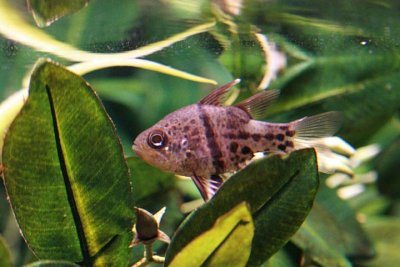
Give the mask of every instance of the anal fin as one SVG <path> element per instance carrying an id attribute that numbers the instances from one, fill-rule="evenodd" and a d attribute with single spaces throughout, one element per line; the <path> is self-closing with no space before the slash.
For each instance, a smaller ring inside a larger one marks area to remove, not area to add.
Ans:
<path id="1" fill-rule="evenodd" d="M 213 196 L 223 183 L 224 182 L 222 178 L 218 175 L 212 175 L 209 177 L 203 177 L 195 175 L 191 177 L 196 186 L 200 192 L 201 195 L 205 202 L 206 201 L 207 201 L 213 197 Z"/>

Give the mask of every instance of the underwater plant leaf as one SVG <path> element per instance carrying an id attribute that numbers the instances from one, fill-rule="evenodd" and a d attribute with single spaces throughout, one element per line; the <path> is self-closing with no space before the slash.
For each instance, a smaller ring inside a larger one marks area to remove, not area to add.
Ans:
<path id="1" fill-rule="evenodd" d="M 373 241 L 376 249 L 377 250 L 376 257 L 368 261 L 361 261 L 360 266 L 370 267 L 391 266 L 397 266 L 400 261 L 400 254 L 398 253 L 400 250 L 400 222 L 399 218 L 393 217 L 387 217 L 381 216 L 379 217 L 373 217 L 366 220 L 365 227 L 366 230 Z"/>
<path id="2" fill-rule="evenodd" d="M 149 60 L 132 58 L 122 59 L 116 58 L 114 59 L 108 58 L 104 60 L 96 60 L 79 63 L 70 66 L 67 68 L 78 74 L 83 75 L 88 73 L 94 71 L 106 68 L 117 67 L 135 67 L 147 70 L 149 70 L 180 78 L 189 80 L 201 83 L 218 84 L 214 80 L 206 78 L 191 74 L 187 72 L 183 71 L 155 62 Z"/>
<path id="3" fill-rule="evenodd" d="M 36 23 L 39 27 L 43 27 L 51 25 L 55 21 L 66 15 L 68 15 L 77 11 L 86 6 L 89 0 L 71 0 L 67 1 L 59 0 L 28 0 L 27 3 L 30 10 Z"/>
<path id="4" fill-rule="evenodd" d="M 12 267 L 13 265 L 11 259 L 10 251 L 9 250 L 7 246 L 5 241 L 1 235 L 0 236 L 0 266 L 5 267 Z"/>
<path id="5" fill-rule="evenodd" d="M 341 229 L 334 221 L 325 210 L 324 210 L 315 204 L 309 215 L 302 225 L 299 230 L 292 238 L 292 242 L 302 249 L 307 258 L 321 266 L 328 266 L 349 267 L 353 265 L 346 259 L 344 252 L 345 250 L 341 234 Z"/>
<path id="6" fill-rule="evenodd" d="M 212 228 L 201 234 L 185 246 L 167 266 L 244 266 L 250 254 L 251 244 L 254 232 L 254 227 L 252 217 L 249 209 L 246 203 L 242 202 L 223 215 L 218 218 Z M 240 250 L 236 249 L 240 246 Z"/>
<path id="7" fill-rule="evenodd" d="M 375 255 L 373 244 L 367 234 L 358 220 L 357 220 L 355 211 L 351 208 L 347 202 L 338 197 L 336 190 L 330 188 L 323 184 L 322 184 L 318 192 L 316 199 L 316 212 L 322 217 L 329 218 L 327 222 L 326 219 L 324 225 L 331 227 L 330 233 L 336 233 L 336 240 L 328 237 L 323 238 L 326 241 L 339 241 L 339 243 L 329 243 L 331 247 L 337 248 L 341 248 L 343 253 L 351 259 L 361 259 L 370 258 Z M 322 235 L 326 229 L 321 229 L 317 226 L 313 227 L 314 231 L 318 231 L 319 228 Z M 324 218 L 320 218 L 318 223 L 316 220 L 314 223 L 320 225 Z M 313 220 L 312 215 L 309 220 Z M 344 225 L 347 227 L 342 227 Z"/>
<path id="8" fill-rule="evenodd" d="M 29 96 L 23 108 L 10 127 L 5 139 L 3 152 L 4 180 L 9 200 L 22 233 L 29 246 L 39 259 L 65 260 L 75 262 L 82 262 L 86 265 L 105 265 L 110 262 L 126 265 L 128 258 L 128 247 L 133 216 L 129 173 L 115 129 L 98 98 L 86 81 L 57 64 L 49 61 L 41 61 L 37 65 L 31 77 Z"/>
<path id="9" fill-rule="evenodd" d="M 28 90 L 23 89 L 16 92 L 7 98 L 7 99 L 0 103 L 0 119 L 1 117 L 0 124 L 0 138 L 0 154 L 3 148 L 5 133 L 6 135 L 7 130 L 13 121 L 20 111 L 25 102 L 28 95 Z M 0 155 L 0 163 L 1 161 L 1 153 Z"/>
<path id="10" fill-rule="evenodd" d="M 178 229 L 166 253 L 166 266 L 172 261 L 179 251 L 194 239 L 212 227 L 216 219 L 236 205 L 244 201 L 249 204 L 255 225 L 255 231 L 248 266 L 259 266 L 283 246 L 298 229 L 310 210 L 317 190 L 319 181 L 318 176 L 315 153 L 313 149 L 294 151 L 286 158 L 274 156 L 255 161 L 247 167 L 228 179 L 211 200 L 189 215 Z"/>

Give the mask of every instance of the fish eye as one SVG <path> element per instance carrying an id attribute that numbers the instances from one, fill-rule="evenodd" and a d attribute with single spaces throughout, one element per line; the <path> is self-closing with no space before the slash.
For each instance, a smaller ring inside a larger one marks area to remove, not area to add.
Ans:
<path id="1" fill-rule="evenodd" d="M 159 130 L 153 130 L 149 135 L 147 141 L 149 146 L 153 148 L 158 149 L 162 148 L 166 145 L 168 140 L 167 137 L 163 131 Z"/>

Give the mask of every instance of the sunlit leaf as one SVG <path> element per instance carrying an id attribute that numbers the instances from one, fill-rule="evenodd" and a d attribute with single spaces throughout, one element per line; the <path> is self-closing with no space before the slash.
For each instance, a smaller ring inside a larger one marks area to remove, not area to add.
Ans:
<path id="1" fill-rule="evenodd" d="M 47 26 L 64 16 L 75 12 L 86 6 L 89 0 L 71 0 L 67 1 L 59 0 L 28 0 L 27 2 L 35 20 L 38 26 L 42 27 Z"/>
<path id="2" fill-rule="evenodd" d="M 130 236 L 129 231 L 133 218 L 128 169 L 124 159 L 121 147 L 113 126 L 97 96 L 83 79 L 52 62 L 42 61 L 36 67 L 32 75 L 28 98 L 20 113 L 12 124 L 6 137 L 3 153 L 4 177 L 8 195 L 17 220 L 26 241 L 39 258 L 83 262 L 87 265 L 114 262 L 126 264 Z"/>
<path id="3" fill-rule="evenodd" d="M 169 75 L 197 82 L 204 83 L 216 84 L 215 80 L 205 78 L 182 71 L 176 69 L 159 63 L 147 60 L 142 59 L 128 58 L 119 60 L 117 56 L 115 59 L 108 58 L 103 60 L 93 60 L 75 64 L 67 67 L 72 71 L 82 75 L 86 74 L 93 71 L 102 69 L 106 68 L 117 67 L 135 67 L 158 72 Z"/>
<path id="4" fill-rule="evenodd" d="M 1 116 L 0 125 L 0 133 L 4 133 L 0 135 L 0 150 L 1 152 L 3 147 L 5 134 L 7 130 L 13 121 L 20 111 L 28 95 L 28 91 L 25 89 L 21 89 L 23 90 L 18 91 L 9 97 L 4 101 L 0 104 L 0 118 Z M 1 160 L 1 154 L 0 156 L 0 162 Z"/>
<path id="5" fill-rule="evenodd" d="M 0 236 L 0 266 L 5 267 L 9 267 L 13 266 L 12 264 L 11 257 L 10 253 L 5 241 L 1 235 Z"/>
<path id="6" fill-rule="evenodd" d="M 252 240 L 254 232 L 254 227 L 252 217 L 246 203 L 242 202 L 231 210 L 217 219 L 211 229 L 208 230 L 197 237 L 185 246 L 173 259 L 169 266 L 244 266 L 250 254 Z M 240 246 L 240 250 L 236 249 Z"/>
<path id="7" fill-rule="evenodd" d="M 311 208 L 316 192 L 318 184 L 318 175 L 314 150 L 295 151 L 288 158 L 282 159 L 279 155 L 256 161 L 229 179 L 221 188 L 212 199 L 190 215 L 178 229 L 167 251 L 166 260 L 167 265 L 177 255 L 179 251 L 194 239 L 212 227 L 217 218 L 228 211 L 234 206 L 243 201 L 249 203 L 255 224 L 255 234 L 253 239 L 251 253 L 248 264 L 250 266 L 257 266 L 264 262 L 284 245 L 300 226 Z"/>

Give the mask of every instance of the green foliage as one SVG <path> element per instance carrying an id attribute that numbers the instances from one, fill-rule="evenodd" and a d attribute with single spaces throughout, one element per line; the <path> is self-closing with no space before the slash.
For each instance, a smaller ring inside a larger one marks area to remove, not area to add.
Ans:
<path id="1" fill-rule="evenodd" d="M 26 240 L 37 256 L 41 258 L 62 259 L 78 262 L 84 261 L 86 265 L 118 261 L 124 262 L 122 257 L 116 256 L 123 253 L 127 262 L 127 246 L 129 239 L 129 230 L 132 220 L 129 179 L 128 169 L 123 157 L 121 148 L 113 126 L 94 92 L 80 77 L 51 62 L 40 62 L 32 75 L 28 99 L 20 114 L 13 123 L 6 138 L 3 153 L 3 162 L 6 167 L 4 174 L 4 180 L 8 195 L 17 220 Z"/>
<path id="2" fill-rule="evenodd" d="M 191 214 L 180 227 L 168 249 L 166 256 L 167 266 L 180 251 L 184 247 L 195 238 L 212 227 L 216 220 L 232 207 L 243 201 L 248 202 L 254 219 L 255 229 L 252 249 L 248 265 L 256 266 L 262 263 L 286 243 L 301 224 L 311 208 L 318 185 L 318 178 L 314 152 L 310 150 L 304 150 L 293 153 L 289 158 L 284 160 L 277 156 L 255 162 L 246 169 L 231 177 L 210 201 Z M 282 215 L 288 223 L 281 223 Z M 269 237 L 270 242 L 265 242 L 265 236 Z"/>
<path id="3" fill-rule="evenodd" d="M 28 11 L 21 1 L 0 0 L 0 95 L 4 98 L 19 89 L 29 87 L 29 97 L 25 91 L 0 106 L 0 132 L 7 132 L 2 155 L 4 185 L 0 184 L 0 266 L 125 266 L 138 262 L 143 256 L 143 246 L 128 247 L 133 237 L 131 231 L 134 221 L 134 205 L 153 213 L 166 206 L 166 212 L 159 228 L 172 238 L 170 246 L 155 240 L 151 247 L 160 255 L 165 255 L 166 266 L 347 266 L 398 266 L 400 241 L 399 219 L 400 211 L 399 154 L 400 126 L 398 115 L 400 106 L 399 61 L 400 27 L 398 13 L 400 6 L 395 0 L 380 1 L 340 0 L 328 7 L 326 1 L 305 0 L 261 1 L 245 1 L 240 13 L 219 1 L 118 1 L 28 1 Z M 137 134 L 170 112 L 197 101 L 214 87 L 192 82 L 221 83 L 242 78 L 240 100 L 262 88 L 262 81 L 281 91 L 281 97 L 267 112 L 267 121 L 285 122 L 326 111 L 337 110 L 343 112 L 344 120 L 339 135 L 356 147 L 356 153 L 346 160 L 354 171 L 353 179 L 318 174 L 314 150 L 299 150 L 286 157 L 274 156 L 257 160 L 231 177 L 208 203 L 199 202 L 199 193 L 191 181 L 158 170 L 132 155 L 132 140 Z M 380 152 L 376 158 L 361 148 L 372 143 L 380 145 Z M 279 63 L 273 53 L 279 53 L 285 59 Z M 50 58 L 33 65 L 41 57 Z"/>
<path id="4" fill-rule="evenodd" d="M 241 266 L 245 265 L 250 255 L 251 247 L 254 231 L 254 226 L 251 214 L 244 201 L 225 214 L 217 218 L 214 225 L 208 230 L 199 235 L 197 235 L 195 239 L 190 241 L 184 248 L 180 249 L 178 254 L 173 258 L 171 262 L 166 264 L 169 266 L 187 266 L 191 265 L 198 266 L 221 266 L 225 265 L 232 266 Z M 238 252 L 238 247 L 242 248 Z"/>

